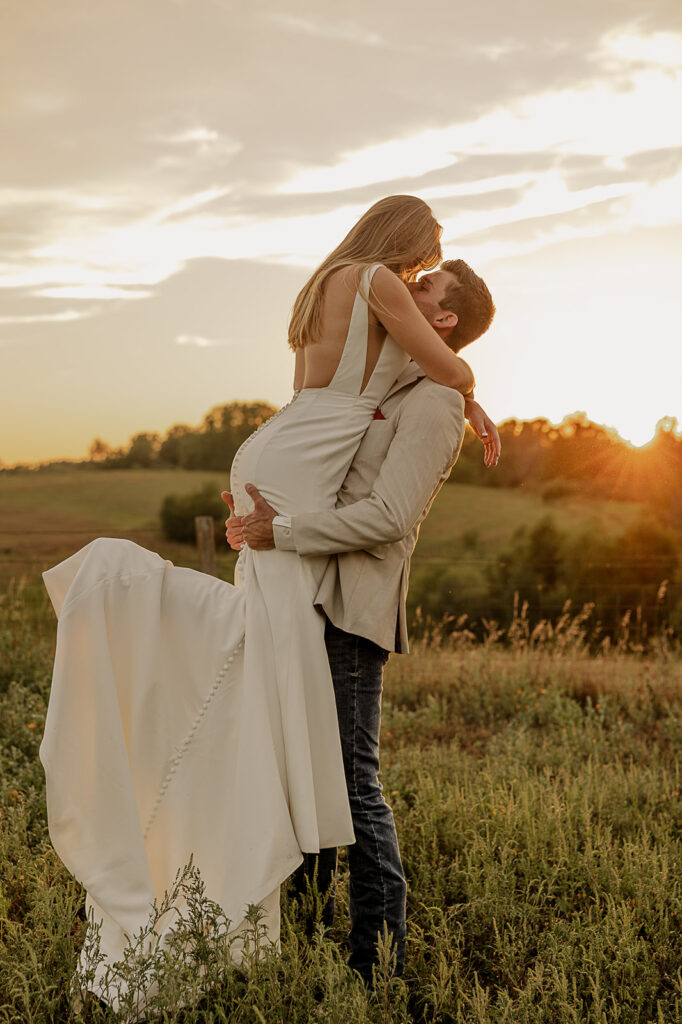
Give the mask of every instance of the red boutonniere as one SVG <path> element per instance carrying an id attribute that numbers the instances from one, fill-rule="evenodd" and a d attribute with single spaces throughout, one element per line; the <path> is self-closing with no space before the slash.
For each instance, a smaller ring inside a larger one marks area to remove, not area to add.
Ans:
<path id="1" fill-rule="evenodd" d="M 385 417 L 381 411 L 379 407 L 377 407 L 374 413 L 373 419 L 378 420 L 385 420 Z"/>

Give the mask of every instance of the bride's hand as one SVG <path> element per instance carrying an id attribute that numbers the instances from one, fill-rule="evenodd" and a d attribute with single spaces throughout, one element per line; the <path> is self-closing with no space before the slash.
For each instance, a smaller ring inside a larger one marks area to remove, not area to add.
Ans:
<path id="1" fill-rule="evenodd" d="M 501 442 L 496 426 L 477 402 L 473 400 L 466 400 L 465 405 L 465 415 L 474 431 L 484 445 L 484 463 L 487 468 L 497 465 L 501 452 Z"/>
<path id="2" fill-rule="evenodd" d="M 235 550 L 241 550 L 244 545 L 244 540 L 242 522 L 242 517 L 235 516 L 234 502 L 231 492 L 223 491 L 220 498 L 230 507 L 230 517 L 225 521 L 226 529 L 226 536 L 229 546 Z"/>

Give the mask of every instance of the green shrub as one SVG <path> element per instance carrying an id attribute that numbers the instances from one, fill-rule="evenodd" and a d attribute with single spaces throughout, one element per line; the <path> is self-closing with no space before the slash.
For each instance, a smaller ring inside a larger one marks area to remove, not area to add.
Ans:
<path id="1" fill-rule="evenodd" d="M 195 539 L 195 525 L 194 521 L 196 516 L 211 516 L 216 526 L 221 526 L 229 511 L 220 496 L 219 485 L 213 482 L 207 482 L 201 490 L 187 495 L 169 495 L 163 501 L 160 512 L 160 517 L 163 534 L 169 540 L 192 543 Z"/>

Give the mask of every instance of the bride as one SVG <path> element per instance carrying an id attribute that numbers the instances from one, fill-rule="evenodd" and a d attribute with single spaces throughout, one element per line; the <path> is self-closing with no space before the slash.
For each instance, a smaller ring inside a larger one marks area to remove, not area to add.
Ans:
<path id="1" fill-rule="evenodd" d="M 103 981 L 107 967 L 122 957 L 126 942 L 147 924 L 154 900 L 160 901 L 191 856 L 205 884 L 207 896 L 219 904 L 237 936 L 243 933 L 248 906 L 260 903 L 270 939 L 279 940 L 279 886 L 301 862 L 303 853 L 354 842 L 343 768 L 333 688 L 324 644 L 324 620 L 312 602 L 327 560 L 279 550 L 241 552 L 234 585 L 170 563 L 129 541 L 99 538 L 43 575 L 59 621 L 53 681 L 40 755 L 46 774 L 50 839 L 63 862 L 85 888 L 88 916 L 100 926 L 101 961 L 93 988 L 115 1004 Z M 405 283 L 441 261 L 440 228 L 425 202 L 410 196 L 390 196 L 373 205 L 308 280 L 294 306 L 288 335 L 295 359 L 294 398 L 241 446 L 231 467 L 231 487 L 238 515 L 254 507 L 244 485 L 253 484 L 282 515 L 332 507 L 355 452 L 381 400 L 412 357 L 434 381 L 468 393 L 475 383 L 468 365 L 448 348 L 417 310 Z"/>

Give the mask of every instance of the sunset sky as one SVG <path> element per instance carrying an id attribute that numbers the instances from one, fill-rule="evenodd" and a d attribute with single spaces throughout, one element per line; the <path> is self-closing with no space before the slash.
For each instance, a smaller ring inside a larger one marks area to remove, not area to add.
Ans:
<path id="1" fill-rule="evenodd" d="M 442 225 L 445 256 L 463 258 L 485 277 L 499 310 L 492 329 L 465 354 L 477 376 L 477 396 L 494 419 L 545 416 L 555 421 L 578 409 L 638 444 L 650 438 L 658 419 L 682 414 L 682 4 L 677 0 L 486 0 L 408 5 L 400 0 L 271 0 L 5 0 L 0 6 L 0 245 L 0 459 L 5 463 L 84 457 L 95 435 L 116 446 L 138 431 L 164 431 L 175 422 L 196 424 L 212 405 L 238 399 L 284 403 L 292 393 L 293 361 L 285 342 L 289 310 L 307 276 L 372 201 L 394 192 L 426 198 Z"/>

